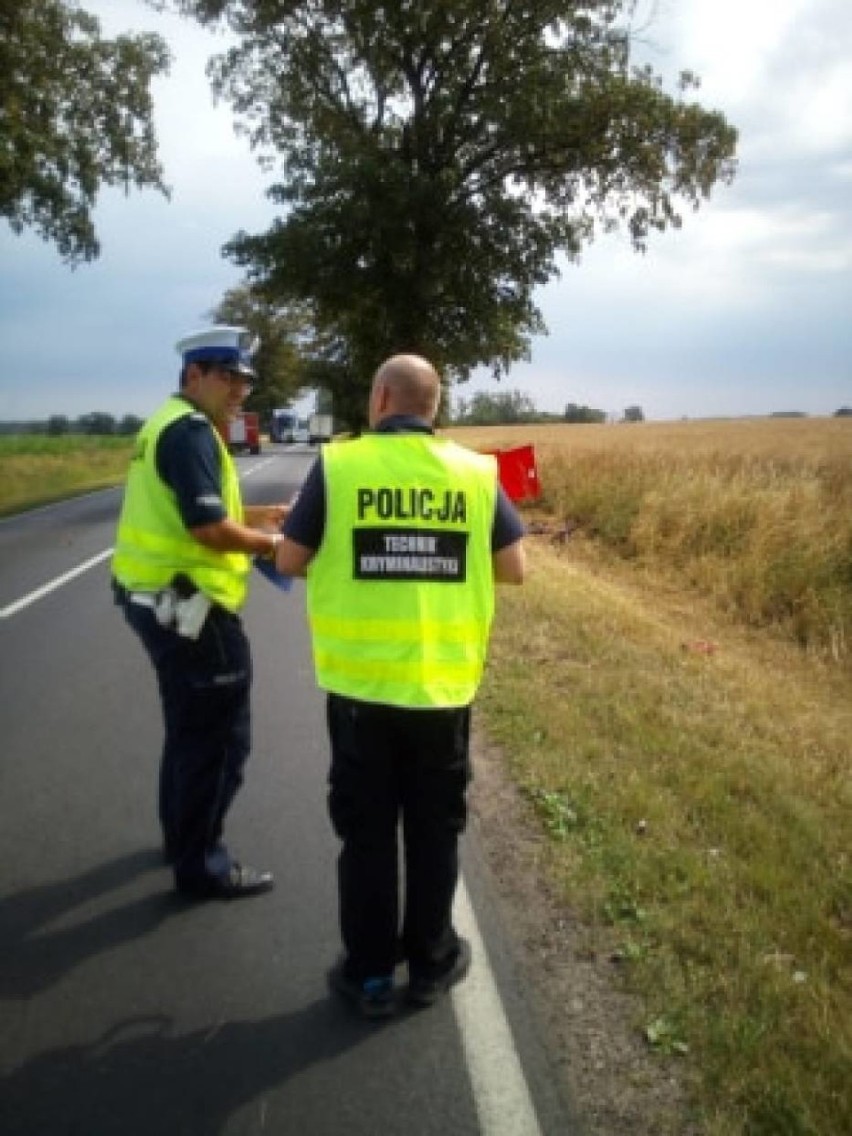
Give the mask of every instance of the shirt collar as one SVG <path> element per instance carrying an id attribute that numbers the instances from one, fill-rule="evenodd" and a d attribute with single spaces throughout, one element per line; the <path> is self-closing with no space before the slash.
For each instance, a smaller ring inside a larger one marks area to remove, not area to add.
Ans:
<path id="1" fill-rule="evenodd" d="M 434 433 L 432 426 L 425 420 L 416 416 L 400 414 L 386 417 L 376 426 L 372 432 L 377 433 Z"/>

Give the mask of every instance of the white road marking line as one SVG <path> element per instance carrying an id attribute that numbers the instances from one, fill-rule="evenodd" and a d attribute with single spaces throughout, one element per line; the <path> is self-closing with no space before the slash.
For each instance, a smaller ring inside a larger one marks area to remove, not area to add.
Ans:
<path id="1" fill-rule="evenodd" d="M 482 1136 L 541 1136 L 541 1131 L 522 1069 L 464 881 L 460 880 L 455 899 L 454 920 L 459 932 L 470 941 L 473 959 L 468 977 L 450 991 L 473 1089 L 475 1103 Z"/>
<path id="2" fill-rule="evenodd" d="M 8 618 L 75 578 L 112 555 L 113 549 L 109 548 L 32 592 L 0 610 L 0 618 Z"/>
<path id="3" fill-rule="evenodd" d="M 239 476 L 241 480 L 251 476 L 274 462 L 274 458 L 270 457 L 263 460 L 257 464 L 245 470 L 240 470 Z"/>

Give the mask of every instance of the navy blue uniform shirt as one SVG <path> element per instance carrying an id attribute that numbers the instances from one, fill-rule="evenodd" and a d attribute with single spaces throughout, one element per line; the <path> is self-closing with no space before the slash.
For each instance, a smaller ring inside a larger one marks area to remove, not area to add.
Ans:
<path id="1" fill-rule="evenodd" d="M 208 418 L 199 410 L 182 417 L 167 426 L 159 436 L 156 454 L 157 471 L 162 479 L 175 493 L 180 514 L 185 526 L 191 528 L 220 521 L 227 516 L 221 492 L 221 466 L 215 428 Z"/>
<path id="2" fill-rule="evenodd" d="M 283 527 L 283 532 L 291 539 L 301 545 L 316 551 L 320 546 L 324 532 L 326 511 L 324 478 L 321 459 L 316 459 L 299 491 L 299 496 Z M 520 539 L 524 534 L 523 525 L 517 512 L 498 483 L 491 543 L 492 553 L 497 552 Z M 376 433 L 435 433 L 424 420 L 412 416 L 396 415 L 384 419 L 376 429 Z"/>

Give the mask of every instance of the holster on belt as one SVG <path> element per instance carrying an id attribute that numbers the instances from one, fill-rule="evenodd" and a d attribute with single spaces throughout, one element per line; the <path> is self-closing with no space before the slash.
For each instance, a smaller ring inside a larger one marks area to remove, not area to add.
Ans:
<path id="1" fill-rule="evenodd" d="M 213 605 L 209 597 L 195 586 L 189 578 L 183 575 L 179 575 L 174 578 L 171 588 L 166 590 L 172 594 L 171 616 L 175 630 L 183 637 L 195 640 L 199 637 L 210 610 Z"/>
<path id="2" fill-rule="evenodd" d="M 153 610 L 157 622 L 164 628 L 173 630 L 183 637 L 194 640 L 199 637 L 213 603 L 207 595 L 201 591 L 184 575 L 177 575 L 169 586 L 154 592 L 134 592 L 113 581 L 113 586 L 116 602 L 140 604 Z"/>

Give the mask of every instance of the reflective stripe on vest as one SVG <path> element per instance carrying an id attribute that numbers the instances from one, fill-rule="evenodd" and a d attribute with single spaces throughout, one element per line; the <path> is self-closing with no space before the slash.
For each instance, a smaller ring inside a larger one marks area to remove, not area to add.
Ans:
<path id="1" fill-rule="evenodd" d="M 362 700 L 406 707 L 450 707 L 470 704 L 481 680 L 494 608 L 494 592 L 491 544 L 497 477 L 495 460 L 428 434 L 376 433 L 352 441 L 326 444 L 322 453 L 327 509 L 323 542 L 308 568 L 307 598 L 317 680 L 320 688 Z"/>
<path id="2" fill-rule="evenodd" d="M 155 591 L 170 584 L 176 574 L 184 574 L 215 602 L 235 613 L 245 601 L 251 559 L 243 553 L 221 553 L 205 547 L 188 533 L 181 518 L 175 494 L 160 478 L 156 465 L 157 442 L 162 431 L 177 419 L 196 412 L 185 400 L 175 397 L 168 400 L 145 424 L 138 435 L 128 474 L 112 564 L 113 575 L 128 590 Z M 222 440 L 214 429 L 219 451 L 222 479 L 222 500 L 228 517 L 241 522 L 243 515 L 238 476 L 233 462 Z"/>

